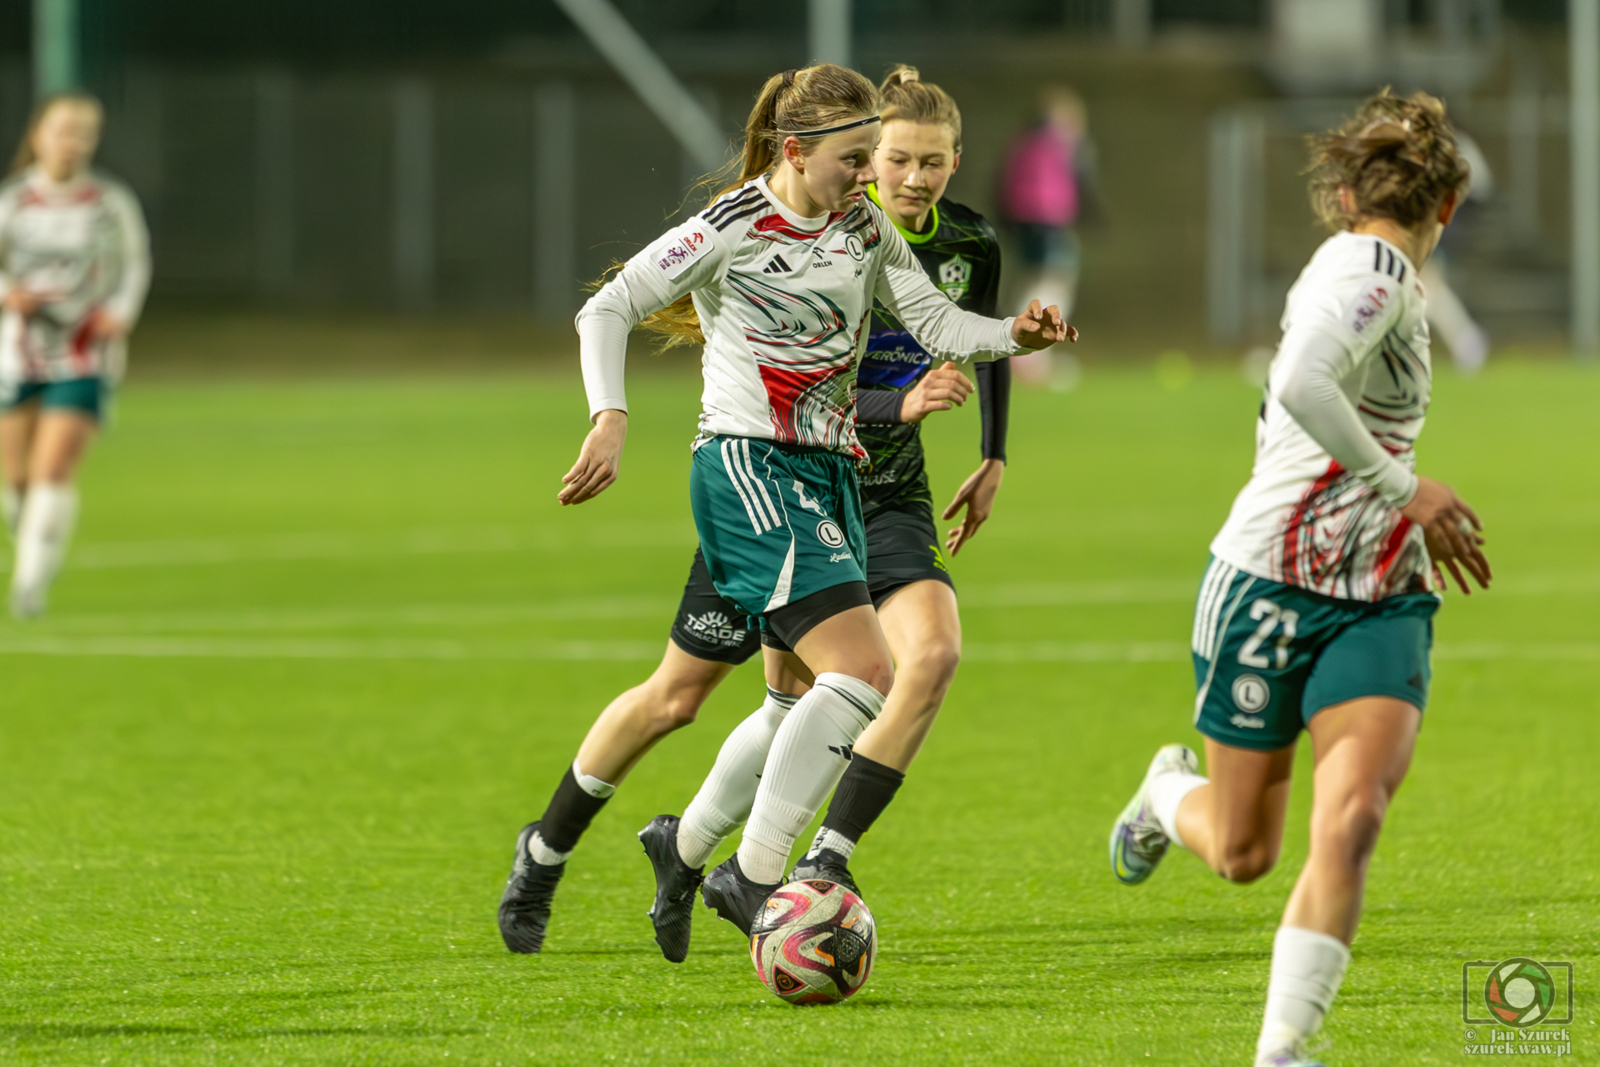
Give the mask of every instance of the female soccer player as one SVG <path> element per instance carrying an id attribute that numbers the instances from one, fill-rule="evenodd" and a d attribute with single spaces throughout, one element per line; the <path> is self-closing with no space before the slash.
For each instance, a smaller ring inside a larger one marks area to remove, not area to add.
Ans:
<path id="1" fill-rule="evenodd" d="M 931 728 L 960 660 L 960 625 L 954 588 L 939 546 L 920 435 L 921 421 L 932 411 L 965 400 L 966 379 L 951 381 L 958 395 L 935 401 L 926 386 L 955 371 L 954 363 L 939 368 L 891 312 L 877 309 L 858 375 L 857 434 L 870 459 L 860 479 L 867 538 L 867 582 L 896 665 L 895 683 L 882 712 L 839 763 L 843 775 L 820 833 L 792 877 L 822 877 L 854 885 L 846 864 L 857 842 L 888 805 Z M 873 160 L 879 179 L 869 192 L 935 283 L 956 305 L 987 315 L 994 314 L 999 282 L 999 247 L 993 228 L 975 211 L 940 199 L 961 158 L 961 116 L 952 98 L 937 86 L 921 82 L 917 69 L 900 64 L 881 85 L 883 133 Z M 667 863 L 655 849 L 659 893 L 654 913 L 660 941 L 668 924 L 681 928 L 680 944 L 687 945 L 687 901 L 672 909 L 685 883 L 698 882 L 699 868 L 750 808 L 762 758 L 737 731 L 681 821 L 662 815 L 641 836 L 676 827 L 677 863 Z M 983 461 L 943 514 L 948 519 L 967 506 L 966 522 L 949 533 L 948 550 L 954 555 L 988 517 L 1003 474 L 1010 377 L 1008 359 L 977 364 L 984 429 Z M 788 671 L 768 683 L 772 692 L 803 691 L 805 677 Z"/>
<path id="2" fill-rule="evenodd" d="M 705 337 L 703 412 L 693 450 L 691 498 L 706 568 L 718 593 L 799 655 L 816 682 L 777 728 L 767 768 L 774 802 L 753 812 L 740 854 L 754 881 L 736 863 L 725 891 L 752 911 L 781 875 L 788 850 L 836 777 L 826 750 L 850 745 L 881 708 L 894 672 L 860 564 L 865 548 L 854 466 L 864 455 L 854 433 L 855 370 L 864 327 L 874 296 L 897 313 L 927 349 L 963 359 L 1051 345 L 1066 332 L 1055 309 L 1033 308 L 1005 322 L 964 312 L 933 286 L 904 242 L 865 195 L 879 132 L 877 91 L 857 73 L 826 64 L 770 78 L 748 119 L 741 180 L 718 195 L 704 212 L 649 245 L 588 303 L 577 319 L 594 425 L 559 497 L 565 505 L 587 501 L 614 482 L 627 424 L 622 372 L 627 332 L 646 320 Z M 544 837 L 542 820 L 523 829 L 501 910 L 501 931 L 513 950 L 537 951 L 564 856 Z M 574 824 L 585 823 L 608 789 L 572 776 L 558 790 L 550 809 Z"/>
<path id="3" fill-rule="evenodd" d="M 5 484 L 0 490 L 5 522 L 16 543 L 10 606 L 19 618 L 42 614 L 49 588 L 64 558 L 78 509 L 74 474 L 104 415 L 125 360 L 125 339 L 137 318 L 150 282 L 148 235 L 136 198 L 123 184 L 90 169 L 100 134 L 103 113 L 96 99 L 76 92 L 45 99 L 33 114 L 7 181 L 0 185 L 0 414 L 0 458 Z"/>
<path id="4" fill-rule="evenodd" d="M 1430 399 L 1431 367 L 1423 290 L 1416 278 L 1465 192 L 1469 176 L 1439 101 L 1424 93 L 1401 100 L 1384 91 L 1335 132 L 1313 138 L 1312 201 L 1335 235 L 1319 248 L 1288 295 L 1280 343 L 1261 408 L 1255 469 L 1216 539 L 1199 596 L 1192 642 L 1197 682 L 1196 724 L 1204 735 L 1210 779 L 1199 776 L 1194 752 L 1176 743 L 1158 751 L 1140 788 L 1112 829 L 1110 847 L 1114 875 L 1128 885 L 1146 880 L 1171 843 L 1185 846 L 1230 882 L 1250 883 L 1272 867 L 1280 848 L 1295 744 L 1302 729 L 1310 731 L 1315 757 L 1311 848 L 1276 935 L 1265 1014 L 1255 1061 L 1259 1067 L 1306 1066 L 1304 1046 L 1331 1005 L 1349 961 L 1367 869 L 1387 808 L 1407 771 L 1428 694 L 1432 624 L 1444 565 L 1467 594 L 1465 571 L 1485 589 L 1491 579 L 1476 514 L 1445 484 L 1414 474 L 1414 448 Z"/>

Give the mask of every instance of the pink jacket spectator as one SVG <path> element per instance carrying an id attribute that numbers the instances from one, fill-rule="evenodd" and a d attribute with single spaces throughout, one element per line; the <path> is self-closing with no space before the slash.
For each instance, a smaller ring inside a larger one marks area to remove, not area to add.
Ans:
<path id="1" fill-rule="evenodd" d="M 1079 199 L 1074 163 L 1076 143 L 1051 124 L 1043 124 L 1022 134 L 1013 143 L 1007 159 L 1002 190 L 1004 212 L 1009 221 L 1067 228 L 1077 220 Z"/>

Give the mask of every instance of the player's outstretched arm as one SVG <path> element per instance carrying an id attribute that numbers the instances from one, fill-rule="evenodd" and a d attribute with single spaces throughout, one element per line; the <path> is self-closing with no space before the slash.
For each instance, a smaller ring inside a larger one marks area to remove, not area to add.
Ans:
<path id="1" fill-rule="evenodd" d="M 563 506 L 580 504 L 600 494 L 616 480 L 620 465 L 620 458 L 627 432 L 627 415 L 622 410 L 611 409 L 601 411 L 596 415 L 593 429 L 587 434 L 576 463 L 562 478 L 564 487 L 558 494 L 558 502 Z"/>

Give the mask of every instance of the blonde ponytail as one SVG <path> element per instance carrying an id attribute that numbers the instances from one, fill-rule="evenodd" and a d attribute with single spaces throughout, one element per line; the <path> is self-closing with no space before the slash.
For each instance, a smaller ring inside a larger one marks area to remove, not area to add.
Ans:
<path id="1" fill-rule="evenodd" d="M 882 119 L 885 125 L 896 120 L 907 121 L 920 124 L 943 125 L 950 131 L 955 151 L 959 153 L 962 147 L 962 121 L 959 109 L 950 95 L 937 85 L 922 81 L 917 67 L 898 63 L 884 78 L 879 90 L 883 103 Z"/>

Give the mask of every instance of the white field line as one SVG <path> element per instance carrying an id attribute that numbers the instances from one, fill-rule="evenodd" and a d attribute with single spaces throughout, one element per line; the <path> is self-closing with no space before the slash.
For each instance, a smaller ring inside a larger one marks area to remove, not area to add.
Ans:
<path id="1" fill-rule="evenodd" d="M 467 554 L 539 550 L 558 550 L 579 545 L 605 547 L 678 546 L 692 548 L 696 543 L 692 525 L 686 522 L 662 524 L 614 524 L 597 529 L 494 527 L 421 529 L 393 531 L 331 531 L 238 538 L 109 542 L 87 542 L 73 548 L 67 567 L 86 570 L 209 565 L 249 561 L 294 561 L 355 559 L 390 556 Z"/>
<path id="2" fill-rule="evenodd" d="M 494 661 L 655 661 L 665 648 L 665 637 L 658 641 L 488 641 L 365 639 L 212 638 L 113 636 L 51 637 L 0 637 L 0 656 L 108 657 L 358 661 L 363 660 Z M 1187 645 L 1174 641 L 1095 642 L 1033 641 L 1010 644 L 974 642 L 964 648 L 964 659 L 973 662 L 1010 663 L 1148 663 L 1173 664 L 1190 662 Z M 1525 643 L 1466 642 L 1440 645 L 1434 653 L 1440 659 L 1458 661 L 1530 660 L 1537 661 L 1600 662 L 1600 642 Z"/>
<path id="3" fill-rule="evenodd" d="M 121 636 L 0 638 L 0 655 L 76 657 L 253 659 L 491 661 L 649 661 L 661 657 L 667 640 L 653 641 L 462 642 L 452 640 L 197 638 Z"/>
<path id="4" fill-rule="evenodd" d="M 454 603 L 383 606 L 333 606 L 321 608 L 264 608 L 239 611 L 178 611 L 123 615 L 112 614 L 53 617 L 40 624 L 54 634 L 122 634 L 290 631 L 294 632 L 371 627 L 474 627 L 533 621 L 571 621 L 652 618 L 669 621 L 678 601 L 661 597 L 611 597 L 599 596 L 538 603 Z"/>
<path id="5" fill-rule="evenodd" d="M 574 547 L 624 548 L 658 546 L 691 548 L 697 543 L 692 524 L 685 522 L 660 524 L 617 522 L 595 529 L 575 530 L 563 527 L 475 527 L 372 531 L 330 531 L 238 538 L 83 543 L 73 549 L 67 567 L 87 570 L 208 565 L 253 561 L 302 561 L 529 551 L 557 551 Z M 1012 583 L 962 587 L 961 605 L 977 608 L 1042 607 L 1112 604 L 1191 602 L 1199 589 L 1197 575 L 1104 581 Z M 1495 595 L 1534 596 L 1567 596 L 1600 593 L 1600 571 L 1577 571 L 1507 576 L 1494 586 Z"/>

